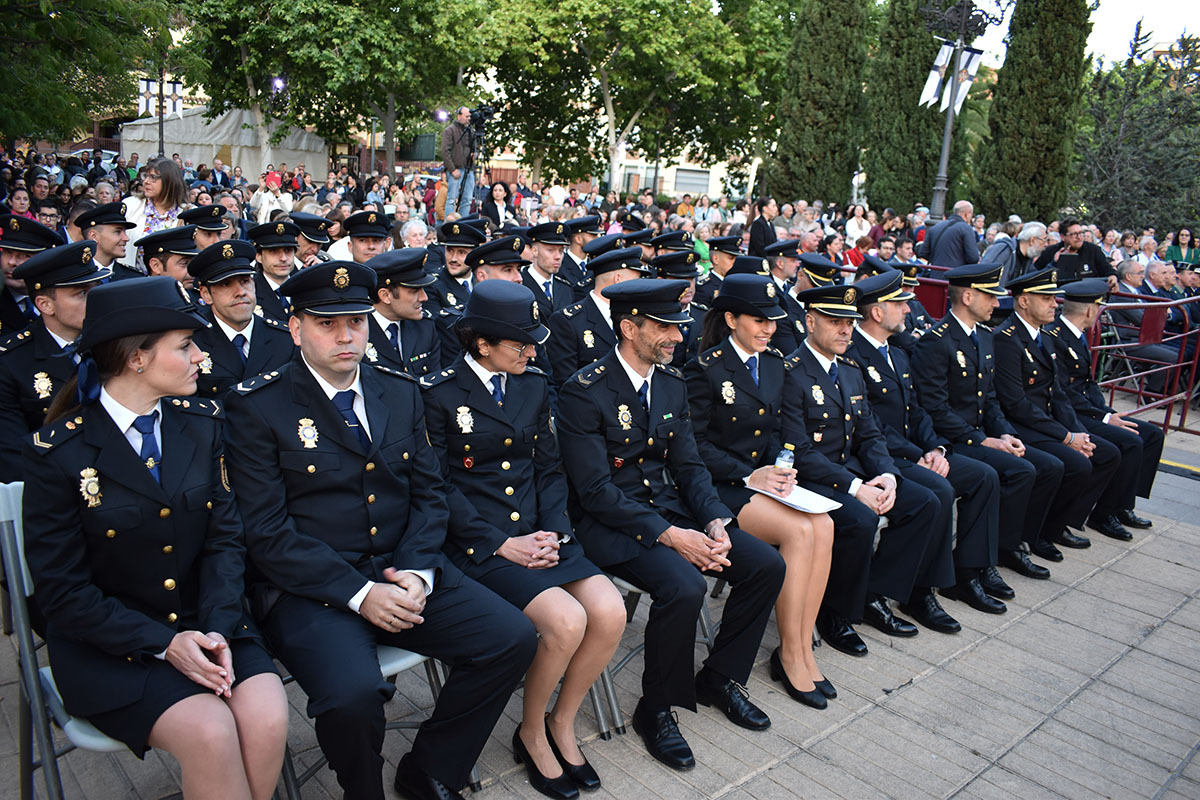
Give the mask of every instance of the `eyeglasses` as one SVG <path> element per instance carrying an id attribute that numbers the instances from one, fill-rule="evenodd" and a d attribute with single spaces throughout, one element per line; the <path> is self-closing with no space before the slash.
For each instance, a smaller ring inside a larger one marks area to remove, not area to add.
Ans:
<path id="1" fill-rule="evenodd" d="M 37 215 L 39 219 L 51 220 L 51 221 L 60 219 L 60 215 L 57 213 L 42 213 L 40 211 Z"/>
<path id="2" fill-rule="evenodd" d="M 522 344 L 521 347 L 516 347 L 499 340 L 498 344 L 515 352 L 519 355 L 524 355 L 526 350 L 533 349 L 536 353 L 536 345 L 532 344 Z"/>
<path id="3" fill-rule="evenodd" d="M 1077 229 L 1075 230 L 1066 232 L 1062 235 L 1067 236 L 1079 236 L 1083 235 L 1083 229 Z"/>
<path id="4" fill-rule="evenodd" d="M 161 180 L 161 175 L 156 173 L 145 173 L 143 176 L 143 181 L 147 180 L 151 180 L 156 181 Z"/>

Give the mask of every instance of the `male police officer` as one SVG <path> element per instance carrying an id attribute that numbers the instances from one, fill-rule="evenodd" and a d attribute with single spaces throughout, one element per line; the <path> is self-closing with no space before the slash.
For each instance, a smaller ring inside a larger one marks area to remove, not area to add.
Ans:
<path id="1" fill-rule="evenodd" d="M 36 319 L 38 313 L 32 299 L 27 293 L 25 283 L 13 275 L 15 269 L 32 255 L 64 244 L 62 238 L 52 230 L 30 219 L 13 215 L 0 216 L 0 267 L 4 280 L 3 291 L 0 295 L 0 334 L 6 335 L 20 331 Z"/>
<path id="2" fill-rule="evenodd" d="M 377 278 L 371 269 L 348 261 L 329 261 L 300 271 L 282 286 L 296 308 L 288 323 L 299 352 L 283 367 L 240 384 L 227 402 L 229 483 L 238 487 L 238 503 L 247 531 L 247 547 L 259 580 L 248 587 L 252 607 L 271 646 L 306 693 L 319 742 L 347 798 L 382 800 L 384 705 L 395 687 L 381 677 L 376 647 L 381 643 L 425 654 L 451 664 L 450 678 L 396 773 L 395 787 L 407 799 L 455 798 L 537 647 L 533 626 L 521 612 L 461 574 L 441 553 L 447 522 L 445 487 L 426 435 L 418 383 L 409 376 L 386 368 L 361 365 Z"/>
<path id="3" fill-rule="evenodd" d="M 578 301 L 591 289 L 592 276 L 587 264 L 588 253 L 587 245 L 605 233 L 599 216 L 590 215 L 569 220 L 565 223 L 568 240 L 568 247 L 564 252 L 559 272 L 560 276 L 572 286 L 573 300 Z"/>
<path id="4" fill-rule="evenodd" d="M 296 238 L 300 229 L 292 222 L 278 220 L 251 227 L 246 235 L 254 245 L 259 271 L 254 277 L 255 292 L 257 304 L 255 311 L 284 323 L 291 314 L 292 306 L 290 298 L 280 288 L 295 269 Z"/>
<path id="5" fill-rule="evenodd" d="M 118 260 L 124 256 L 129 239 L 128 231 L 137 225 L 125 219 L 124 204 L 114 202 L 94 207 L 77 216 L 75 223 L 80 230 L 81 238 L 91 240 L 96 244 L 94 259 L 98 267 L 112 270 L 112 280 L 133 277 L 143 277 L 141 273 L 119 264 Z"/>
<path id="6" fill-rule="evenodd" d="M 723 237 L 712 237 L 707 240 L 712 268 L 697 283 L 695 302 L 710 308 L 712 301 L 719 292 L 722 279 L 733 265 L 735 258 L 740 254 L 741 236 L 725 236 Z"/>
<path id="7" fill-rule="evenodd" d="M 429 298 L 426 307 L 434 315 L 444 307 L 461 313 L 471 290 L 471 269 L 466 260 L 471 251 L 486 241 L 486 235 L 476 227 L 460 220 L 444 223 L 439 229 L 439 241 L 444 250 L 445 267 L 436 277 L 435 282 L 425 289 Z"/>
<path id="8" fill-rule="evenodd" d="M 659 279 L 684 280 L 688 283 L 687 291 L 679 298 L 682 312 L 691 319 L 679 325 L 683 340 L 676 348 L 670 365 L 681 369 L 686 362 L 699 354 L 699 346 L 705 315 L 708 309 L 697 305 L 693 301 L 695 293 L 695 283 L 700 274 L 697 254 L 692 250 L 666 251 L 653 259 L 651 265 L 657 272 Z"/>
<path id="9" fill-rule="evenodd" d="M 433 283 L 434 277 L 425 272 L 428 254 L 425 248 L 403 248 L 386 252 L 372 258 L 367 265 L 376 271 L 378 283 L 373 292 L 374 308 L 369 323 L 370 331 L 365 353 L 367 363 L 379 363 L 419 378 L 438 371 L 442 363 L 439 335 L 434 322 L 421 305 L 427 298 L 424 288 Z"/>
<path id="10" fill-rule="evenodd" d="M 226 210 L 223 205 L 217 204 L 198 206 L 184 211 L 179 214 L 179 219 L 185 224 L 193 226 L 193 236 L 197 250 L 201 251 L 225 237 L 228 229 L 225 219 Z"/>
<path id="11" fill-rule="evenodd" d="M 542 319 L 548 319 L 553 312 L 572 304 L 574 300 L 574 289 L 570 282 L 560 274 L 564 250 L 567 241 L 566 223 L 551 221 L 530 227 L 526 235 L 532 244 L 532 263 L 522 269 L 522 283 L 533 292 Z"/>
<path id="12" fill-rule="evenodd" d="M 294 212 L 288 215 L 290 220 L 299 230 L 299 235 L 296 240 L 297 246 L 294 261 L 296 269 L 301 269 L 331 258 L 321 249 L 332 242 L 328 232 L 329 221 L 317 215 L 300 212 Z"/>
<path id="13" fill-rule="evenodd" d="M 150 276 L 165 275 L 175 279 L 185 286 L 194 304 L 200 297 L 193 287 L 193 279 L 186 269 L 190 259 L 198 253 L 194 239 L 194 225 L 185 225 L 159 231 L 140 238 L 134 244 L 143 251 L 143 260 Z"/>

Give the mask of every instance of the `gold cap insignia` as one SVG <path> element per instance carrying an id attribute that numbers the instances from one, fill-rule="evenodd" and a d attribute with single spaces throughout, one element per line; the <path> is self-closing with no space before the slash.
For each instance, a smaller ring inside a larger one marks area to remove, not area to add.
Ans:
<path id="1" fill-rule="evenodd" d="M 285 231 L 285 228 L 282 222 L 276 225 L 276 231 L 277 235 L 283 235 Z"/>
<path id="2" fill-rule="evenodd" d="M 121 203 L 120 208 L 120 212 L 123 217 L 127 212 L 127 208 L 125 203 Z"/>
<path id="3" fill-rule="evenodd" d="M 687 259 L 687 263 L 690 264 L 694 263 L 696 256 L 694 252 L 688 254 Z"/>
<path id="4" fill-rule="evenodd" d="M 456 224 L 452 226 L 452 234 L 456 235 L 460 233 L 460 227 Z"/>
<path id="5" fill-rule="evenodd" d="M 1057 283 L 1057 274 L 1056 270 L 1052 270 L 1050 274 L 1050 281 L 1056 283 Z"/>
<path id="6" fill-rule="evenodd" d="M 234 250 L 230 244 L 225 244 L 222 248 L 222 257 L 226 259 L 231 259 L 234 255 Z"/>
<path id="7" fill-rule="evenodd" d="M 326 230 L 327 226 L 327 224 L 328 223 L 322 222 L 318 224 L 318 231 L 322 231 Z"/>
<path id="8" fill-rule="evenodd" d="M 305 449 L 316 449 L 319 438 L 319 434 L 312 419 L 305 418 L 298 419 L 298 436 Z"/>
<path id="9" fill-rule="evenodd" d="M 371 213 L 368 217 L 368 223 L 372 224 L 376 224 L 377 217 L 375 213 Z"/>
<path id="10" fill-rule="evenodd" d="M 539 321 L 539 309 L 536 300 L 532 304 L 531 310 L 534 321 Z"/>
<path id="11" fill-rule="evenodd" d="M 774 283 L 766 283 L 766 294 L 769 299 L 773 299 L 776 295 L 776 288 Z"/>
<path id="12" fill-rule="evenodd" d="M 335 270 L 333 281 L 335 289 L 344 290 L 348 288 L 350 284 L 350 280 L 348 271 L 345 267 L 340 267 Z"/>
<path id="13" fill-rule="evenodd" d="M 519 252 L 521 249 L 522 241 L 519 237 L 514 238 L 513 247 L 515 252 Z"/>
<path id="14" fill-rule="evenodd" d="M 96 470 L 90 467 L 81 470 L 80 493 L 87 502 L 89 508 L 93 508 L 101 506 L 102 494 Z"/>
<path id="15" fill-rule="evenodd" d="M 556 228 L 556 233 L 559 234 L 563 233 L 563 226 L 562 224 L 558 224 Z"/>
<path id="16" fill-rule="evenodd" d="M 843 295 L 843 303 L 847 305 L 851 305 L 855 303 L 857 292 L 854 288 L 848 288 Z"/>
<path id="17" fill-rule="evenodd" d="M 82 249 L 81 254 L 81 263 L 85 264 L 92 260 L 93 252 L 90 246 Z"/>
<path id="18" fill-rule="evenodd" d="M 15 231 L 20 229 L 20 224 L 15 217 L 10 220 L 10 228 Z"/>

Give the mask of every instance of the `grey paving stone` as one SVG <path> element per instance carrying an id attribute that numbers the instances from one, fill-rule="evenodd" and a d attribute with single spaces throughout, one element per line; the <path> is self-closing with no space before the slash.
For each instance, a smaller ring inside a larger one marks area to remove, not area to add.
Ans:
<path id="1" fill-rule="evenodd" d="M 1065 796 L 1047 787 L 1015 773 L 1001 766 L 993 766 L 969 784 L 967 789 L 978 792 L 979 797 L 998 800 L 1011 800 L 1016 797 L 1025 800 L 1053 800 Z"/>
<path id="2" fill-rule="evenodd" d="M 1051 616 L 1035 612 L 1018 627 L 1004 630 L 996 636 L 1003 641 L 1041 656 L 1056 663 L 1061 667 L 1087 676 L 1098 670 L 1125 649 L 1122 644 Z"/>
<path id="3" fill-rule="evenodd" d="M 1131 644 L 1141 640 L 1157 618 L 1150 615 L 1113 602 L 1105 598 L 1081 592 L 1070 592 L 1051 601 L 1041 608 L 1040 612 L 1125 644 Z"/>
<path id="4" fill-rule="evenodd" d="M 1080 583 L 1076 588 L 1089 595 L 1096 596 L 1149 615 L 1156 618 L 1160 618 L 1170 612 L 1188 596 L 1184 593 L 1141 581 L 1112 570 L 1105 570 Z"/>
<path id="5" fill-rule="evenodd" d="M 1185 593 L 1190 595 L 1200 588 L 1200 571 L 1183 565 L 1138 552 L 1133 552 L 1111 566 L 1113 570 L 1153 584 Z"/>

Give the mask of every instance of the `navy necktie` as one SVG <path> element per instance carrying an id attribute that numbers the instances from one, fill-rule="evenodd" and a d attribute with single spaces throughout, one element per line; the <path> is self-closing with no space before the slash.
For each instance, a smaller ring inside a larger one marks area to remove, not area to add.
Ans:
<path id="1" fill-rule="evenodd" d="M 838 367 L 836 362 L 832 362 L 830 366 L 829 371 L 829 376 L 831 380 L 840 390 L 840 386 L 838 383 Z"/>
<path id="2" fill-rule="evenodd" d="M 977 350 L 979 346 L 979 339 L 977 331 L 973 330 L 970 334 L 970 338 Z"/>
<path id="3" fill-rule="evenodd" d="M 247 340 L 245 336 L 239 333 L 233 337 L 232 342 L 243 365 L 244 366 L 246 364 L 247 358 L 246 350 Z"/>
<path id="4" fill-rule="evenodd" d="M 649 381 L 645 380 L 642 384 L 638 391 L 639 398 L 642 406 L 648 415 L 650 410 L 648 396 Z"/>
<path id="5" fill-rule="evenodd" d="M 472 290 L 471 287 L 471 283 L 469 279 L 462 281 L 461 285 L 469 296 Z"/>
<path id="6" fill-rule="evenodd" d="M 25 297 L 20 300 L 19 303 L 20 310 L 27 320 L 31 322 L 37 320 L 37 315 L 30 297 Z"/>
<path id="7" fill-rule="evenodd" d="M 492 391 L 491 393 L 493 398 L 498 405 L 503 407 L 504 395 L 502 387 L 502 379 L 500 375 L 493 375 L 491 379 Z"/>
<path id="8" fill-rule="evenodd" d="M 758 363 L 757 355 L 752 355 L 747 359 L 746 364 L 750 372 L 752 379 L 757 386 L 759 384 Z"/>
<path id="9" fill-rule="evenodd" d="M 880 346 L 878 350 L 884 359 L 890 363 L 890 352 L 889 347 L 886 343 Z"/>
<path id="10" fill-rule="evenodd" d="M 388 338 L 393 348 L 399 353 L 400 349 L 399 338 L 399 324 L 396 322 L 392 322 L 388 326 L 387 333 Z"/>
<path id="11" fill-rule="evenodd" d="M 332 401 L 347 425 L 353 432 L 365 451 L 370 449 L 370 440 L 353 408 L 355 394 L 351 389 L 335 393 Z"/>
<path id="12" fill-rule="evenodd" d="M 291 307 L 290 301 L 286 295 L 284 295 L 280 289 L 277 289 L 275 293 L 279 299 L 283 308 L 285 312 L 289 312 Z"/>
<path id="13" fill-rule="evenodd" d="M 551 280 L 544 281 L 543 287 L 544 291 L 548 298 L 552 299 L 551 284 Z"/>
<path id="14" fill-rule="evenodd" d="M 156 482 L 160 482 L 160 470 L 161 454 L 153 432 L 158 415 L 157 410 L 150 414 L 137 416 L 132 425 L 142 436 L 142 442 L 139 455 L 145 465 Z"/>

